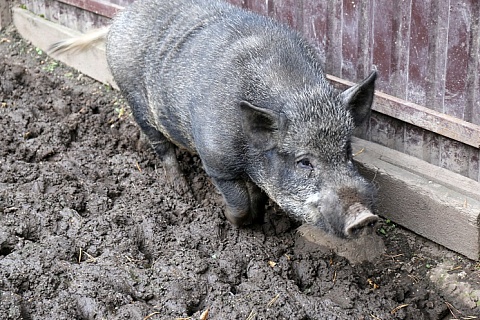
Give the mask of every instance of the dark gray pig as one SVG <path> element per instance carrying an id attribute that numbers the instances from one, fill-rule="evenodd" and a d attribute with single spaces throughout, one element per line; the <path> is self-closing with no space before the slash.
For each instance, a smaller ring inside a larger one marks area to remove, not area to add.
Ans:
<path id="1" fill-rule="evenodd" d="M 373 186 L 359 175 L 352 160 L 351 139 L 352 131 L 369 117 L 373 98 L 376 73 L 372 72 L 363 82 L 343 92 L 336 91 L 327 81 L 313 48 L 293 30 L 270 19 L 216 0 L 139 0 L 123 11 L 114 21 L 109 31 L 101 32 L 85 41 L 101 40 L 106 34 L 107 59 L 115 80 L 132 109 L 135 119 L 169 169 L 170 180 L 181 174 L 175 157 L 174 145 L 199 155 L 205 170 L 222 194 L 227 205 L 226 216 L 235 226 L 250 223 L 264 212 L 267 195 L 288 213 L 297 218 L 341 237 L 354 237 L 362 229 L 375 223 L 378 217 L 372 213 Z M 57 44 L 55 50 L 62 50 L 86 44 L 78 40 L 72 43 Z"/>

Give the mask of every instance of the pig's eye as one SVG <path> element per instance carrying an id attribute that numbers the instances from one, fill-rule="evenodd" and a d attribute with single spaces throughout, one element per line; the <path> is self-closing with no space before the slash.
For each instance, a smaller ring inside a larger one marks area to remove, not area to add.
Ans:
<path id="1" fill-rule="evenodd" d="M 313 168 L 313 166 L 308 158 L 303 158 L 297 162 L 297 165 L 302 169 L 307 169 L 312 170 Z"/>

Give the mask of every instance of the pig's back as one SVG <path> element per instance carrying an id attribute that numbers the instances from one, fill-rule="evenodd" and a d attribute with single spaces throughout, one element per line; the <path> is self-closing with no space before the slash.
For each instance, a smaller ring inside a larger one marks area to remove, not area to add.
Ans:
<path id="1" fill-rule="evenodd" d="M 110 68 L 116 82 L 136 113 L 146 114 L 149 122 L 179 145 L 195 152 L 188 101 L 195 96 L 192 83 L 198 84 L 198 79 L 193 79 L 198 72 L 205 69 L 205 58 L 211 59 L 212 53 L 205 52 L 200 56 L 191 48 L 200 48 L 199 41 L 205 41 L 196 35 L 200 32 L 215 32 L 208 41 L 212 41 L 217 47 L 222 45 L 215 39 L 226 31 L 209 29 L 211 24 L 219 24 L 224 17 L 232 17 L 232 11 L 244 12 L 229 4 L 214 0 L 138 0 L 128 7 L 115 18 L 107 38 L 107 57 Z M 200 46 L 211 47 L 205 43 Z"/>
<path id="2" fill-rule="evenodd" d="M 285 103 L 281 100 L 297 87 L 302 89 L 318 81 L 318 77 L 324 75 L 316 64 L 315 54 L 295 32 L 267 18 L 249 12 L 219 0 L 139 0 L 131 5 L 115 19 L 107 39 L 107 57 L 114 78 L 135 112 L 146 115 L 149 122 L 178 145 L 200 154 L 205 166 L 222 167 L 235 174 L 242 170 L 245 143 L 240 118 L 239 102 L 244 100 L 278 111 Z M 213 172 L 208 173 L 213 176 L 220 175 Z"/>

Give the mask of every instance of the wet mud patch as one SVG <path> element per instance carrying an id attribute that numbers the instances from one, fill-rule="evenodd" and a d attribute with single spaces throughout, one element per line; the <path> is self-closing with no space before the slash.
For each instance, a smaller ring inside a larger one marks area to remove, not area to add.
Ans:
<path id="1" fill-rule="evenodd" d="M 354 264 L 308 240 L 297 232 L 298 224 L 285 215 L 273 204 L 269 205 L 263 222 L 248 228 L 233 228 L 224 218 L 221 198 L 205 174 L 197 157 L 178 151 L 178 157 L 194 195 L 181 194 L 166 182 L 165 170 L 141 135 L 124 100 L 118 93 L 56 62 L 26 43 L 12 29 L 0 34 L 0 319 L 177 319 L 271 319 L 447 319 L 478 316 L 479 265 L 413 235 L 388 221 L 381 221 L 375 229 L 385 242 L 386 252 L 372 261 Z M 451 279 L 464 282 L 469 286 L 446 286 L 437 279 Z M 453 277 L 442 277 L 437 266 L 447 266 L 443 271 Z"/>

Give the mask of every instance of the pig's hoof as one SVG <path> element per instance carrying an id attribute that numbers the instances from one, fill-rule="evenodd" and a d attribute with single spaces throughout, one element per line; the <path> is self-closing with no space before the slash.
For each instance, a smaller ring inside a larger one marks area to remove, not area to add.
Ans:
<path id="1" fill-rule="evenodd" d="M 253 218 L 252 214 L 248 211 L 237 211 L 234 213 L 232 212 L 234 211 L 229 208 L 228 207 L 225 211 L 225 216 L 229 222 L 238 227 L 239 227 L 251 224 L 253 222 Z"/>

